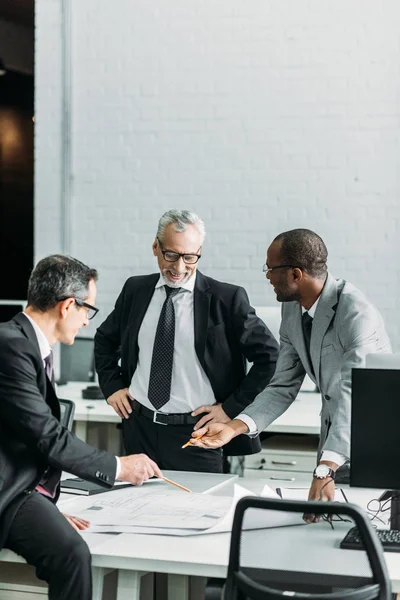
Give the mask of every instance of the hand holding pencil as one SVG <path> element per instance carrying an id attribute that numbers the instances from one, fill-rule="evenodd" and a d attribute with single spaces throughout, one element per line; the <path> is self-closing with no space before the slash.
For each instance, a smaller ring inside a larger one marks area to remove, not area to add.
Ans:
<path id="1" fill-rule="evenodd" d="M 196 446 L 204 448 L 217 448 L 222 446 L 229 442 L 235 435 L 235 429 L 228 424 L 216 423 L 212 423 L 201 428 L 193 432 L 191 438 L 182 448 L 189 446 Z"/>

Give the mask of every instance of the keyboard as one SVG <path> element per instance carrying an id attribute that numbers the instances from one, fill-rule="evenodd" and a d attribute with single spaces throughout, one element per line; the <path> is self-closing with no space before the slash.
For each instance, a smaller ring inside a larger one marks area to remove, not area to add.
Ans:
<path id="1" fill-rule="evenodd" d="M 384 552 L 400 552 L 400 530 L 376 529 L 378 537 L 382 544 Z M 365 549 L 360 537 L 359 532 L 357 527 L 353 527 L 348 532 L 340 544 L 340 547 L 344 549 L 363 550 Z"/>

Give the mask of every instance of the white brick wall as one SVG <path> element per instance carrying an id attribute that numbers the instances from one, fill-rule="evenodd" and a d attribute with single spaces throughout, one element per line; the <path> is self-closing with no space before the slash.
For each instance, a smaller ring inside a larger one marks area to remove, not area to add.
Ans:
<path id="1" fill-rule="evenodd" d="M 170 207 L 195 209 L 206 221 L 208 232 L 201 265 L 204 272 L 221 279 L 245 285 L 254 305 L 275 303 L 261 271 L 267 245 L 281 231 L 301 226 L 316 230 L 325 240 L 330 251 L 329 270 L 359 286 L 383 313 L 396 349 L 400 351 L 400 290 L 398 260 L 400 220 L 400 48 L 398 0 L 339 0 L 332 2 L 317 0 L 117 0 L 84 0 L 72 3 L 72 190 L 71 253 L 100 268 L 99 305 L 105 318 L 127 275 L 150 272 L 156 267 L 150 249 L 159 215 Z M 59 162 L 59 80 L 56 69 L 59 47 L 57 0 L 37 0 L 37 18 L 37 160 L 36 183 L 37 257 L 59 249 L 46 220 L 56 224 L 59 198 L 57 178 Z"/>

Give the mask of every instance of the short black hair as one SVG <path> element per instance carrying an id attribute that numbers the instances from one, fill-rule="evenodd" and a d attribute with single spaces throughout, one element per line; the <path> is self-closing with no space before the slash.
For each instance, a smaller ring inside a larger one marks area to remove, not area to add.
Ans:
<path id="1" fill-rule="evenodd" d="M 279 234 L 274 240 L 274 242 L 281 242 L 281 256 L 283 263 L 297 266 L 306 272 L 311 276 L 319 279 L 323 279 L 327 272 L 327 262 L 328 252 L 326 246 L 321 237 L 311 230 L 298 228 Z"/>
<path id="2" fill-rule="evenodd" d="M 37 310 L 44 312 L 54 307 L 62 299 L 72 297 L 84 300 L 88 295 L 88 288 L 91 280 L 97 281 L 98 275 L 97 270 L 87 266 L 73 257 L 57 254 L 48 256 L 39 261 L 32 272 L 29 280 L 27 297 L 28 305 Z"/>

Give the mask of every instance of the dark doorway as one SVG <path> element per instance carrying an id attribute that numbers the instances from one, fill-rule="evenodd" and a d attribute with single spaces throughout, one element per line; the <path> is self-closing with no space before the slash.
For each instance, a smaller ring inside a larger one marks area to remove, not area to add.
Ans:
<path id="1" fill-rule="evenodd" d="M 1 260 L 0 299 L 25 299 L 29 275 L 33 265 L 33 159 L 34 145 L 33 141 L 34 89 L 33 77 L 8 70 L 4 76 L 0 77 L 0 254 Z"/>

